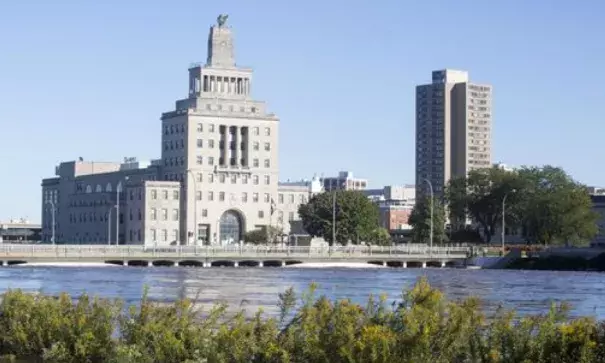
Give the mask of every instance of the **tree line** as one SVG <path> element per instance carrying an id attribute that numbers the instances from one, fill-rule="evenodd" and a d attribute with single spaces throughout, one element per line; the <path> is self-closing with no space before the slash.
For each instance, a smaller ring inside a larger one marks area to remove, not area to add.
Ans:
<path id="1" fill-rule="evenodd" d="M 472 170 L 466 177 L 456 178 L 449 181 L 442 196 L 433 198 L 433 239 L 435 243 L 450 241 L 489 243 L 502 225 L 502 218 L 504 214 L 506 229 L 519 231 L 526 243 L 581 245 L 593 238 L 598 231 L 597 224 L 598 214 L 592 210 L 592 202 L 586 187 L 575 180 L 561 168 L 550 166 L 542 167 L 524 167 L 510 172 L 498 167 Z M 426 242 L 430 233 L 430 197 L 424 197 L 417 201 L 409 222 L 413 227 L 412 240 L 418 242 Z M 446 228 L 446 217 L 449 217 L 449 228 Z"/>

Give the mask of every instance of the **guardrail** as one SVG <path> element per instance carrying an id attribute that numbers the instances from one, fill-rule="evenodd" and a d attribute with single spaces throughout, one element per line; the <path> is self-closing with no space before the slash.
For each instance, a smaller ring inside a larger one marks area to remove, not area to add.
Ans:
<path id="1" fill-rule="evenodd" d="M 34 257 L 47 257 L 62 258 L 75 257 L 98 258 L 127 258 L 140 257 L 155 258 L 210 257 L 251 257 L 264 258 L 270 256 L 283 256 L 315 258 L 313 257 L 356 258 L 376 256 L 381 257 L 423 257 L 432 256 L 439 257 L 462 258 L 467 257 L 470 249 L 466 247 L 437 247 L 405 246 L 384 247 L 378 246 L 349 246 L 327 247 L 275 246 L 241 246 L 237 245 L 221 246 L 139 246 L 79 245 L 38 245 L 0 245 L 0 257 Z"/>

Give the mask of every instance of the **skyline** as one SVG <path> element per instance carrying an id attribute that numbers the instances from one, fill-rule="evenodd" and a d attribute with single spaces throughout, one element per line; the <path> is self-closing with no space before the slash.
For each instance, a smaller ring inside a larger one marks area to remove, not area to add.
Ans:
<path id="1" fill-rule="evenodd" d="M 336 2 L 322 5 L 322 12 L 313 10 L 314 0 L 305 7 L 295 4 L 286 5 L 273 1 L 253 6 L 237 0 L 219 6 L 183 0 L 172 6 L 152 3 L 143 8 L 114 1 L 90 5 L 45 4 L 39 0 L 0 6 L 0 32 L 7 55 L 0 58 L 0 116 L 5 126 L 4 152 L 12 157 L 4 162 L 10 176 L 0 181 L 0 220 L 23 217 L 39 222 L 40 180 L 51 175 L 59 161 L 74 159 L 120 161 L 126 155 L 148 160 L 160 157 L 161 113 L 172 109 L 174 100 L 186 96 L 188 64 L 205 60 L 206 32 L 219 13 L 227 13 L 235 32 L 236 59 L 255 69 L 253 97 L 266 100 L 270 111 L 280 116 L 280 180 L 310 178 L 314 173 L 330 176 L 344 169 L 369 180 L 370 188 L 390 184 L 414 184 L 414 86 L 430 82 L 431 70 L 449 68 L 467 70 L 478 83 L 488 83 L 494 86 L 493 161 L 514 165 L 552 164 L 562 167 L 583 183 L 601 185 L 605 179 L 605 171 L 593 168 L 599 161 L 592 147 L 604 133 L 598 130 L 598 104 L 605 94 L 600 85 L 605 77 L 598 69 L 605 58 L 605 52 L 597 37 L 605 28 L 596 16 L 605 6 L 596 2 L 592 8 L 577 9 L 561 1 L 552 9 L 517 1 L 488 5 L 465 2 L 453 6 L 424 4 L 405 7 L 394 1 L 385 1 L 382 7 L 347 5 L 346 16 Z M 473 9 L 472 23 L 450 20 Z M 430 45 L 443 38 L 445 28 L 453 43 Z M 476 35 L 476 44 L 468 44 L 457 37 Z M 421 28 L 428 19 L 436 28 Z M 564 148 L 557 140 L 558 135 L 566 137 Z M 520 28 L 504 29 L 514 20 Z M 487 26 L 486 34 L 475 33 Z M 45 128 L 50 124 L 66 129 Z"/>

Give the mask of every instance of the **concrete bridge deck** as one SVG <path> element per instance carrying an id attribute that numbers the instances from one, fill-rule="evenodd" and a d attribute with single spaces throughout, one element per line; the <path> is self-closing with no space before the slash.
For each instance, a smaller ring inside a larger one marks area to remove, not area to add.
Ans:
<path id="1" fill-rule="evenodd" d="M 184 246 L 162 247 L 91 245 L 0 245 L 0 260 L 3 266 L 8 266 L 29 263 L 104 263 L 131 266 L 196 266 L 203 267 L 226 266 L 283 266 L 304 263 L 365 263 L 396 267 L 443 267 L 462 263 L 468 257 L 469 249 L 464 247 L 432 247 L 434 248 L 412 246 L 390 247 L 364 246 L 323 248 L 309 247 L 236 246 Z"/>

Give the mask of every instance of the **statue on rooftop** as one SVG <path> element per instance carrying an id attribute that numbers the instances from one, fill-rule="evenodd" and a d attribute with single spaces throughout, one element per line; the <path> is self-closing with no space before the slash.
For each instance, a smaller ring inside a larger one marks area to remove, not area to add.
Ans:
<path id="1" fill-rule="evenodd" d="M 217 18 L 217 23 L 219 27 L 223 27 L 225 24 L 228 18 L 228 15 L 226 14 L 220 14 Z"/>

